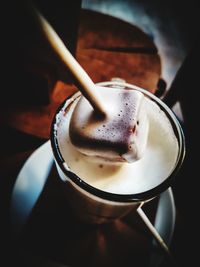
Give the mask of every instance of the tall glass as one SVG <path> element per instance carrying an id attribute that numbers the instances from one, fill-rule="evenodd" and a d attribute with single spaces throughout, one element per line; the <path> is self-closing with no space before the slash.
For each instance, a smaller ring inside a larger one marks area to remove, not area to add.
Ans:
<path id="1" fill-rule="evenodd" d="M 116 193 L 105 191 L 93 186 L 85 181 L 85 180 L 70 169 L 62 154 L 58 138 L 59 132 L 59 127 L 60 123 L 66 114 L 73 111 L 75 105 L 74 103 L 78 101 L 81 95 L 80 91 L 67 98 L 59 107 L 53 119 L 51 131 L 51 144 L 57 169 L 60 177 L 63 183 L 63 188 L 68 201 L 78 218 L 86 222 L 93 223 L 102 223 L 111 221 L 116 219 L 122 217 L 132 210 L 136 209 L 146 202 L 156 197 L 170 187 L 183 162 L 185 151 L 184 135 L 181 127 L 176 117 L 171 109 L 157 97 L 148 91 L 128 83 L 115 81 L 106 82 L 98 83 L 101 86 L 108 87 L 108 90 L 113 90 L 112 87 L 140 91 L 149 99 L 153 101 L 166 115 L 171 125 L 178 144 L 178 151 L 174 165 L 167 177 L 160 177 L 158 184 L 152 183 L 148 180 L 148 170 L 144 170 L 147 174 L 144 189 L 137 192 L 129 193 Z M 66 152 L 68 153 L 68 147 L 65 147 Z"/>

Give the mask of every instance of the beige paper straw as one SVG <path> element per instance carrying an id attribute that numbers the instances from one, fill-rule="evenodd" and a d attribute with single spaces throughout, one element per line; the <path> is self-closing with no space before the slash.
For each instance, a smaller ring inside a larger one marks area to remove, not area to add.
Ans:
<path id="1" fill-rule="evenodd" d="M 36 8 L 32 6 L 32 9 L 41 30 L 44 35 L 55 52 L 66 66 L 67 68 L 71 73 L 78 84 L 79 86 L 78 90 L 79 89 L 89 102 L 92 105 L 93 109 L 101 115 L 105 115 L 106 114 L 106 110 L 104 106 L 104 104 L 98 91 L 95 84 L 73 56 L 66 47 L 61 39 L 49 23 L 43 16 Z"/>

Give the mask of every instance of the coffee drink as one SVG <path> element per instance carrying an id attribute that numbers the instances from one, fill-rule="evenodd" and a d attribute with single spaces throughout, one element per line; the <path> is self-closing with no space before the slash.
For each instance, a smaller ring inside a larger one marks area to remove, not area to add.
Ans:
<path id="1" fill-rule="evenodd" d="M 57 116 L 56 126 L 58 146 L 61 154 L 68 168 L 85 182 L 93 187 L 109 193 L 120 194 L 139 194 L 152 189 L 163 183 L 172 173 L 177 161 L 179 153 L 179 144 L 169 118 L 156 102 L 152 100 L 147 96 L 143 96 L 142 92 L 138 92 L 137 97 L 143 97 L 142 109 L 145 109 L 145 116 L 141 117 L 139 124 L 143 124 L 140 132 L 145 143 L 137 143 L 142 146 L 142 155 L 140 159 L 132 163 L 122 162 L 113 162 L 111 157 L 116 158 L 116 153 L 102 149 L 104 153 L 110 152 L 110 157 L 104 157 L 108 160 L 104 161 L 94 154 L 90 155 L 86 155 L 72 144 L 73 136 L 73 130 L 70 130 L 70 124 L 74 115 L 74 109 L 80 102 L 81 97 L 79 92 L 70 99 L 66 101 L 65 105 Z M 109 124 L 110 128 L 107 134 L 113 138 L 117 135 L 123 144 L 124 132 L 124 125 L 118 128 L 118 133 L 114 127 L 112 128 Z M 81 148 L 87 150 L 90 144 L 80 144 Z M 134 113 L 130 103 L 127 104 L 131 107 L 127 110 Z M 129 118 L 131 114 L 125 114 L 123 118 Z M 97 142 L 96 148 L 93 151 L 100 149 Z M 142 117 L 149 122 L 142 122 Z M 108 92 L 114 88 L 107 88 Z M 125 89 L 118 89 L 123 93 Z M 129 98 L 125 99 L 125 104 Z M 76 125 L 76 121 L 72 122 Z M 143 137 L 146 133 L 147 137 Z M 107 133 L 104 130 L 103 134 Z"/>

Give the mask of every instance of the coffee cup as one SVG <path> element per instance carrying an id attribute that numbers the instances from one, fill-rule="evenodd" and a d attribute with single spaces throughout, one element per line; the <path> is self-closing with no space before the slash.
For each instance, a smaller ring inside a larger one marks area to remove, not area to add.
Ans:
<path id="1" fill-rule="evenodd" d="M 154 95 L 146 90 L 131 84 L 119 81 L 109 81 L 96 84 L 100 86 L 107 87 L 109 91 L 118 88 L 122 90 L 135 90 L 144 94 L 147 105 L 147 114 L 150 123 L 148 140 L 145 154 L 141 159 L 136 162 L 115 164 L 111 163 L 103 163 L 83 155 L 77 151 L 70 141 L 69 130 L 70 119 L 74 109 L 81 96 L 80 92 L 73 94 L 64 101 L 57 110 L 52 123 L 50 140 L 56 166 L 62 185 L 63 191 L 70 206 L 74 213 L 81 221 L 98 224 L 109 222 L 122 217 L 129 213 L 130 211 L 137 210 L 140 206 L 157 197 L 171 186 L 183 162 L 185 154 L 185 149 L 184 134 L 177 118 L 173 112 L 164 102 Z"/>

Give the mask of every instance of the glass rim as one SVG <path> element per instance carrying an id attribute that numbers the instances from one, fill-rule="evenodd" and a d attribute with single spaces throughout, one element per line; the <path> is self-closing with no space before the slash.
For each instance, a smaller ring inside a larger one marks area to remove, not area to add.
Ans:
<path id="1" fill-rule="evenodd" d="M 57 137 L 57 131 L 54 126 L 56 125 L 57 121 L 57 116 L 61 110 L 65 107 L 66 102 L 74 96 L 77 95 L 77 97 L 81 95 L 79 91 L 74 93 L 69 96 L 60 104 L 55 113 L 52 121 L 50 133 L 50 140 L 53 153 L 56 161 L 58 165 L 66 176 L 79 187 L 92 195 L 108 201 L 125 203 L 142 201 L 146 201 L 155 197 L 166 190 L 170 187 L 184 160 L 185 154 L 185 137 L 181 126 L 177 118 L 172 110 L 160 99 L 152 93 L 144 89 L 129 83 L 116 81 L 106 81 L 104 82 L 96 83 L 96 85 L 103 86 L 107 86 L 116 85 L 130 88 L 141 92 L 145 95 L 148 96 L 157 103 L 159 107 L 163 110 L 169 119 L 171 123 L 177 139 L 179 145 L 179 149 L 175 165 L 170 174 L 159 184 L 153 188 L 146 190 L 147 191 L 131 194 L 121 194 L 104 191 L 93 186 L 87 183 L 83 180 L 71 170 L 66 168 L 66 163 L 59 148 Z"/>

